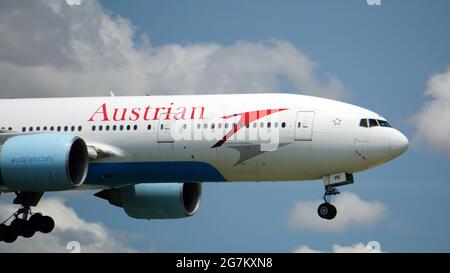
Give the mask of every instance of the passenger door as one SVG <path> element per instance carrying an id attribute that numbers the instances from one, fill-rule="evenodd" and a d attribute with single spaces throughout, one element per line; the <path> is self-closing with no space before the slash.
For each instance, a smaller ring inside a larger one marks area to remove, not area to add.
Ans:
<path id="1" fill-rule="evenodd" d="M 311 111 L 298 111 L 297 114 L 295 124 L 295 130 L 294 128 L 295 134 L 295 140 L 298 141 L 310 141 L 312 140 L 313 132 L 313 128 L 314 122 L 315 112 Z"/>

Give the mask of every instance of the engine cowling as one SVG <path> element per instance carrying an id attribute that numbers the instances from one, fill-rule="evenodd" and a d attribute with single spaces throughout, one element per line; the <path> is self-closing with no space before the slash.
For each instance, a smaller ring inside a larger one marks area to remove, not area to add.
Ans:
<path id="1" fill-rule="evenodd" d="M 202 188 L 200 183 L 150 183 L 146 184 L 139 184 L 111 190 L 104 190 L 94 195 L 107 200 L 112 204 L 123 208 L 129 217 L 140 219 L 171 219 L 189 217 L 195 214 L 199 207 Z"/>
<path id="2" fill-rule="evenodd" d="M 6 187 L 12 190 L 31 191 L 55 191 L 73 189 L 83 184 L 87 175 L 89 159 L 87 147 L 84 141 L 80 138 L 76 136 L 64 134 L 36 134 L 32 135 L 15 136 L 8 139 L 2 146 L 0 152 L 0 174 Z"/>

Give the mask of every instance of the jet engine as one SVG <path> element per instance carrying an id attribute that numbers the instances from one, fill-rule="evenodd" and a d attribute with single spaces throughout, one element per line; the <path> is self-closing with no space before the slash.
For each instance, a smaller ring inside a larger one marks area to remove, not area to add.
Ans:
<path id="1" fill-rule="evenodd" d="M 89 159 L 86 143 L 80 138 L 76 136 L 64 134 L 36 134 L 30 135 L 14 136 L 6 140 L 0 147 L 0 183 L 4 185 L 11 190 L 16 191 L 56 191 L 73 189 L 83 184 L 87 175 Z"/>
<path id="2" fill-rule="evenodd" d="M 138 219 L 169 219 L 189 217 L 195 214 L 198 209 L 200 201 L 202 188 L 200 183 L 149 183 L 145 184 L 138 184 L 110 190 L 104 190 L 95 194 L 98 197 L 108 200 L 110 204 L 123 208 L 130 217 Z"/>

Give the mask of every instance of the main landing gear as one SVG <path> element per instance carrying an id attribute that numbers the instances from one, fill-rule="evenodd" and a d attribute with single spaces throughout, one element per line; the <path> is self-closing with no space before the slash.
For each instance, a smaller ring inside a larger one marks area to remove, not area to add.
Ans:
<path id="1" fill-rule="evenodd" d="M 320 217 L 324 219 L 331 220 L 335 218 L 337 214 L 337 210 L 335 206 L 331 204 L 331 197 L 335 195 L 340 194 L 336 187 L 353 183 L 354 182 L 352 174 L 344 173 L 339 173 L 341 174 L 330 175 L 323 177 L 325 188 L 325 193 L 323 197 L 324 201 L 318 208 L 317 212 Z"/>
<path id="2" fill-rule="evenodd" d="M 14 204 L 20 204 L 21 208 L 19 209 L 5 221 L 0 224 L 0 241 L 3 241 L 7 243 L 13 243 L 20 236 L 26 238 L 30 238 L 35 235 L 36 232 L 49 233 L 54 229 L 55 224 L 53 219 L 48 216 L 44 216 L 40 213 L 32 213 L 30 206 L 36 206 L 42 196 L 43 193 L 39 192 L 16 192 L 17 198 L 14 200 Z M 8 226 L 6 223 L 11 219 L 13 219 Z"/>

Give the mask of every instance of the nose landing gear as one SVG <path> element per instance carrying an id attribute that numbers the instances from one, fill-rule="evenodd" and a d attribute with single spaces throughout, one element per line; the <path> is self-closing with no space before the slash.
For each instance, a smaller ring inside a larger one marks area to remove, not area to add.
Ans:
<path id="1" fill-rule="evenodd" d="M 344 173 L 339 174 L 331 175 L 326 176 L 323 178 L 325 186 L 324 202 L 319 206 L 317 211 L 319 216 L 324 219 L 331 220 L 335 218 L 337 214 L 337 210 L 335 206 L 331 204 L 331 196 L 335 195 L 340 194 L 336 187 L 353 183 L 354 182 L 352 174 Z"/>
<path id="2" fill-rule="evenodd" d="M 337 210 L 335 206 L 331 204 L 331 200 L 330 200 L 332 195 L 336 195 L 340 193 L 337 189 L 329 185 L 327 185 L 326 187 L 325 185 L 324 203 L 323 203 L 319 206 L 317 211 L 320 217 L 324 219 L 330 220 L 334 219 L 337 214 Z"/>
<path id="3" fill-rule="evenodd" d="M 3 241 L 7 243 L 13 243 L 20 236 L 26 238 L 30 238 L 35 235 L 36 232 L 49 233 L 54 229 L 55 224 L 53 219 L 48 216 L 44 216 L 40 213 L 32 213 L 30 206 L 36 206 L 42 195 L 42 193 L 19 192 L 21 193 L 16 193 L 17 197 L 13 203 L 22 205 L 22 207 L 18 210 L 0 225 L 0 241 Z M 5 224 L 13 218 L 10 225 Z"/>

